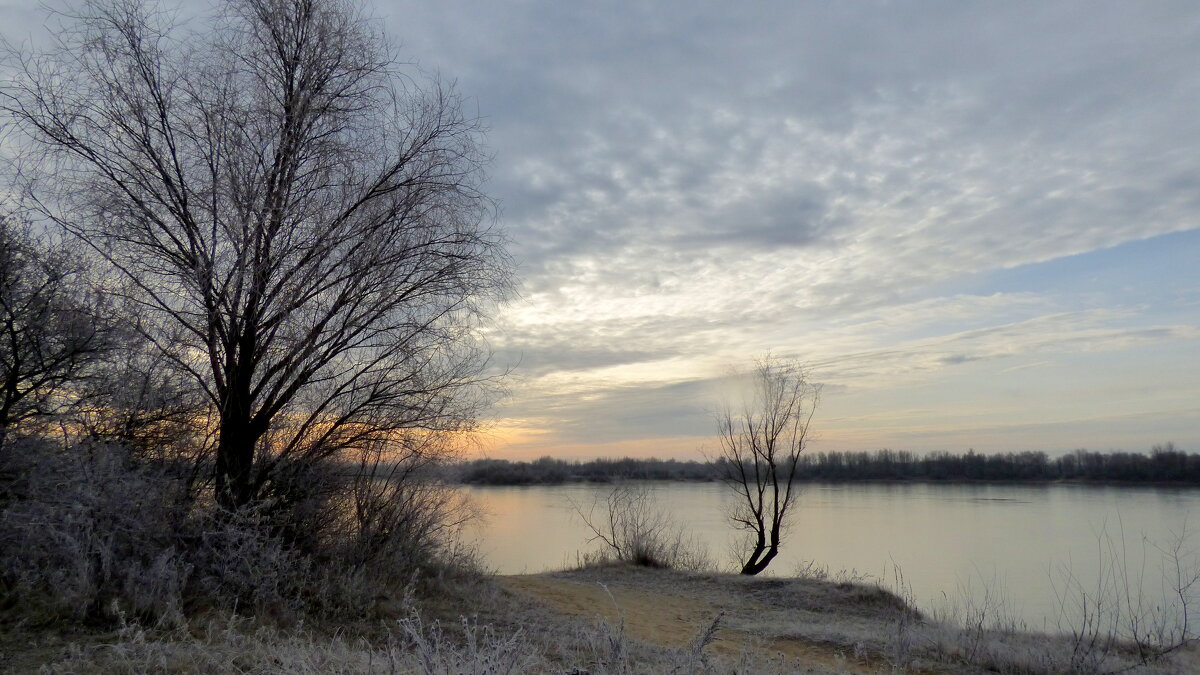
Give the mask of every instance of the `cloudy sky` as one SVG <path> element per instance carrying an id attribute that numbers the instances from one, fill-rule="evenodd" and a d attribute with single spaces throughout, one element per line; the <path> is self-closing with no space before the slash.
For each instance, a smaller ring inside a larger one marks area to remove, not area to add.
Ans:
<path id="1" fill-rule="evenodd" d="M 643 455 L 694 456 L 710 439 L 726 372 L 768 351 L 808 362 L 826 390 L 817 424 L 821 447 L 833 449 L 997 450 L 1140 449 L 1169 440 L 1200 451 L 1200 30 L 1200 6 L 1192 2 L 989 3 L 469 2 L 431 0 L 378 5 L 390 31 L 404 41 L 405 55 L 457 82 L 491 124 L 493 193 L 500 201 L 523 282 L 522 297 L 505 310 L 491 338 L 501 360 L 519 364 L 488 451 L 497 457 Z"/>
<path id="2" fill-rule="evenodd" d="M 727 387 L 726 373 L 767 352 L 808 362 L 826 392 L 815 423 L 821 449 L 1000 450 L 1144 449 L 1167 440 L 1200 451 L 1200 4 L 1193 2 L 812 2 L 379 0 L 373 8 L 408 59 L 456 84 L 490 125 L 491 193 L 500 201 L 522 284 L 521 296 L 503 311 L 488 336 L 500 362 L 517 366 L 485 448 L 492 457 L 647 455 L 693 457 L 712 442 L 712 411 Z M 34 2 L 10 3 L 3 13 L 16 22 Z"/>

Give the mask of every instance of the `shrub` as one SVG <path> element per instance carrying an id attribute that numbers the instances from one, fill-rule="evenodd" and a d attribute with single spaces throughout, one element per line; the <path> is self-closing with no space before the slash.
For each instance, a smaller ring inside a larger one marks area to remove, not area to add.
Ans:
<path id="1" fill-rule="evenodd" d="M 4 596 L 3 607 L 16 610 L 29 620 L 82 619 L 110 615 L 117 608 L 154 621 L 175 620 L 180 614 L 183 587 L 191 571 L 179 547 L 178 525 L 182 517 L 177 483 L 146 466 L 133 464 L 122 447 L 104 444 L 57 449 L 43 440 L 26 438 L 9 445 L 3 454 L 10 495 L 0 510 L 0 583 Z"/>
<path id="2" fill-rule="evenodd" d="M 593 535 L 589 541 L 600 541 L 605 547 L 603 553 L 584 556 L 584 564 L 603 563 L 611 559 L 646 567 L 698 570 L 711 568 L 713 564 L 698 541 L 688 536 L 663 509 L 657 507 L 649 490 L 643 487 L 619 486 L 610 491 L 602 505 L 598 498 L 585 512 L 579 505 L 572 505 Z M 597 517 L 596 510 L 601 509 L 602 513 Z"/>
<path id="3" fill-rule="evenodd" d="M 191 491 L 189 479 L 171 473 L 169 463 L 150 462 L 113 443 L 80 443 L 62 447 L 37 438 L 9 442 L 0 456 L 0 605 L 6 618 L 41 624 L 63 620 L 112 622 L 121 616 L 152 625 L 180 625 L 186 615 L 217 609 L 253 614 L 289 624 L 300 615 L 358 619 L 371 613 L 379 603 L 406 593 L 414 578 L 435 580 L 451 570 L 471 569 L 470 557 L 452 543 L 466 510 L 455 492 L 411 474 L 365 477 L 333 464 L 305 466 L 303 471 L 280 471 L 291 483 L 276 482 L 263 508 L 229 513 Z"/>

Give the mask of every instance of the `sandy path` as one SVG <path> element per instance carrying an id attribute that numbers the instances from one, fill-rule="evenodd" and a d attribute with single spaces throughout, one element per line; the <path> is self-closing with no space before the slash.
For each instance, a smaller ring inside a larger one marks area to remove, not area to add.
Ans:
<path id="1" fill-rule="evenodd" d="M 656 590 L 642 587 L 579 581 L 541 575 L 499 576 L 502 585 L 512 592 L 534 597 L 560 612 L 587 617 L 600 617 L 616 626 L 623 620 L 627 634 L 636 640 L 665 647 L 679 648 L 690 646 L 720 613 L 722 618 L 715 640 L 706 648 L 709 652 L 735 657 L 744 651 L 765 651 L 801 665 L 819 668 L 828 672 L 880 673 L 882 664 L 857 662 L 849 657 L 845 648 L 796 638 L 765 638 L 738 628 L 741 620 L 772 611 L 749 596 L 732 601 L 725 597 L 718 603 L 697 595 Z"/>

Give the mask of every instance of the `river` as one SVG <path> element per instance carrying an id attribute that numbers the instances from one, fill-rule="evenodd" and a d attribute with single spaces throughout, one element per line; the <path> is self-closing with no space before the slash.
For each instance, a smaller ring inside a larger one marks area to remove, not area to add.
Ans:
<path id="1" fill-rule="evenodd" d="M 919 607 L 932 612 L 968 611 L 985 606 L 989 618 L 1012 618 L 1034 629 L 1065 629 L 1078 620 L 1079 602 L 1085 594 L 1117 603 L 1117 596 L 1162 606 L 1173 585 L 1175 566 L 1171 550 L 1180 542 L 1184 570 L 1200 571 L 1200 535 L 1191 536 L 1189 525 L 1200 529 L 1200 489 L 1064 485 L 804 484 L 780 553 L 767 572 L 788 576 L 809 564 L 907 590 Z M 609 495 L 612 485 L 573 485 L 465 488 L 486 515 L 467 534 L 476 541 L 487 564 L 501 574 L 530 573 L 573 566 L 580 552 L 596 548 L 573 504 L 586 508 Z M 736 534 L 724 516 L 731 495 L 721 483 L 638 482 L 651 492 L 653 501 L 696 539 L 719 564 L 732 568 L 730 548 Z"/>

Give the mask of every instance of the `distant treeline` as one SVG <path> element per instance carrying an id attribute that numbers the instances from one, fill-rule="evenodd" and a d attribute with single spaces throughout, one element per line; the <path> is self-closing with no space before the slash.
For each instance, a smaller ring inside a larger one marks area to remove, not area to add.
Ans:
<path id="1" fill-rule="evenodd" d="M 530 462 L 512 462 L 500 459 L 480 459 L 461 464 L 458 468 L 458 480 L 462 483 L 503 485 L 548 484 L 571 482 L 605 482 L 640 479 L 647 480 L 711 481 L 717 478 L 715 466 L 709 462 L 630 458 L 614 459 L 601 459 L 585 462 L 569 462 L 549 457 Z"/>
<path id="2" fill-rule="evenodd" d="M 797 474 L 801 480 L 838 482 L 859 481 L 955 481 L 1034 482 L 1072 481 L 1127 483 L 1172 483 L 1200 485 L 1200 454 L 1181 452 L 1170 443 L 1155 447 L 1148 453 L 1077 451 L 1053 458 L 1043 452 L 1029 452 L 994 454 L 937 452 L 925 455 L 887 449 L 871 452 L 825 452 L 801 455 Z M 533 462 L 514 462 L 497 459 L 481 459 L 463 463 L 457 467 L 458 481 L 470 484 L 512 485 L 576 482 L 605 482 L 641 479 L 650 480 L 715 481 L 721 474 L 720 465 L 710 462 L 623 458 L 575 462 L 544 457 Z"/>

